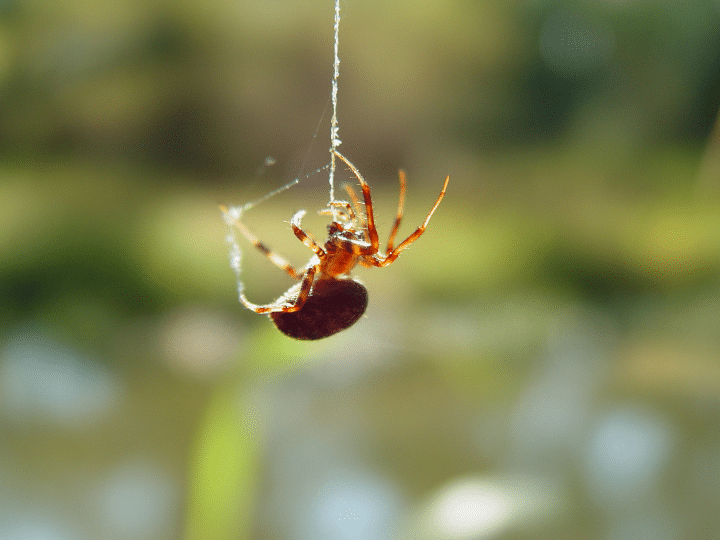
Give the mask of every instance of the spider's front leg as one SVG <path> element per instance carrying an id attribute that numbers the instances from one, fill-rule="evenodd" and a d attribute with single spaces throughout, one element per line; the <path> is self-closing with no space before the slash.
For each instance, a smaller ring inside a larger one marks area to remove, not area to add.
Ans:
<path id="1" fill-rule="evenodd" d="M 316 254 L 318 258 L 322 259 L 325 255 L 325 251 L 320 246 L 314 238 L 300 228 L 302 218 L 306 212 L 305 210 L 300 210 L 292 217 L 290 223 L 294 233 L 299 240 Z"/>
<path id="2" fill-rule="evenodd" d="M 366 215 L 365 219 L 367 227 L 367 234 L 370 245 L 366 250 L 363 250 L 363 255 L 375 255 L 379 250 L 379 240 L 377 230 L 375 226 L 372 201 L 370 187 L 365 181 L 358 169 L 344 156 L 335 150 L 334 154 L 344 162 L 349 167 L 360 183 L 363 194 L 366 211 Z"/>

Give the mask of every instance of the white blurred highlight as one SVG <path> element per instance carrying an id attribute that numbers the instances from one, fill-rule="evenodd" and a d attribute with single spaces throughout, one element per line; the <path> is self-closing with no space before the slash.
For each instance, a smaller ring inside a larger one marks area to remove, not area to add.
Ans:
<path id="1" fill-rule="evenodd" d="M 447 540 L 474 540 L 486 538 L 493 538 L 511 529 L 546 519 L 554 515 L 561 503 L 560 491 L 556 484 L 544 479 L 528 476 L 515 476 L 504 478 L 467 478 L 456 481 L 439 490 L 427 506 L 422 516 L 420 537 L 424 539 Z"/>

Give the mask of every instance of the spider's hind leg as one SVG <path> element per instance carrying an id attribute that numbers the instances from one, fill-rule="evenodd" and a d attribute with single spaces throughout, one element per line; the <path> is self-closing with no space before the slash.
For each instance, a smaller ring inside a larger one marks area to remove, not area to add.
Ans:
<path id="1" fill-rule="evenodd" d="M 409 236 L 404 240 L 391 252 L 383 259 L 371 259 L 370 261 L 374 266 L 383 267 L 389 265 L 398 257 L 400 253 L 423 234 L 433 214 L 444 197 L 449 180 L 449 176 L 447 176 L 439 196 L 422 224 Z"/>
<path id="2" fill-rule="evenodd" d="M 274 264 L 283 270 L 289 275 L 297 280 L 301 279 L 302 274 L 297 271 L 287 260 L 275 252 L 264 244 L 240 221 L 238 217 L 233 216 L 227 206 L 220 206 L 221 211 L 223 212 L 227 223 L 236 227 L 251 244 L 252 244 Z M 247 305 L 252 303 L 245 304 L 249 309 L 254 309 Z"/>
<path id="3" fill-rule="evenodd" d="M 241 289 L 239 293 L 239 298 L 245 307 L 259 314 L 284 313 L 289 313 L 299 311 L 305 303 L 310 293 L 317 270 L 317 266 L 313 266 L 308 269 L 301 282 L 297 283 L 292 287 L 280 298 L 272 304 L 258 305 L 248 301 Z"/>

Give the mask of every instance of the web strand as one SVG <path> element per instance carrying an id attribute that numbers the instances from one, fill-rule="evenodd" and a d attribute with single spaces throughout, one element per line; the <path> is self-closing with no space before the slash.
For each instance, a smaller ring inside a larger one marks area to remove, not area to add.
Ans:
<path id="1" fill-rule="evenodd" d="M 332 87 L 332 100 L 333 112 L 331 122 L 331 147 L 330 149 L 331 159 L 329 171 L 329 201 L 328 206 L 330 207 L 334 220 L 337 221 L 338 206 L 333 203 L 335 203 L 334 188 L 334 179 L 336 167 L 335 155 L 337 147 L 342 143 L 339 137 L 339 130 L 337 114 L 337 102 L 339 67 L 339 34 L 340 12 L 340 0 L 335 0 L 334 33 L 334 57 Z"/>

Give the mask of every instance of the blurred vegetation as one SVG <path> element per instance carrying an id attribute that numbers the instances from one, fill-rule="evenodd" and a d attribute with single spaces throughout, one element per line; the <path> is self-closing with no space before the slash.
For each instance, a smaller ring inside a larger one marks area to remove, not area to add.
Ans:
<path id="1" fill-rule="evenodd" d="M 516 474 L 550 481 L 538 488 L 555 506 L 521 510 L 501 528 L 446 532 L 446 538 L 711 538 L 720 530 L 718 397 L 720 393 L 720 123 L 720 4 L 713 0 L 681 2 L 342 2 L 339 105 L 341 149 L 362 171 L 374 191 L 381 237 L 389 233 L 395 211 L 398 167 L 409 171 L 404 234 L 423 219 L 448 173 L 451 184 L 425 235 L 388 268 L 357 272 L 371 292 L 368 313 L 351 330 L 319 343 L 296 343 L 238 304 L 218 203 L 244 204 L 299 176 L 301 184 L 247 212 L 247 223 L 263 240 L 299 266 L 310 256 L 286 224 L 296 209 L 322 209 L 327 199 L 327 158 L 333 17 L 332 2 L 105 1 L 0 0 L 0 433 L 0 538 L 386 538 L 438 538 L 431 511 L 446 485 L 460 478 L 491 478 L 517 489 Z M 339 492 L 352 504 L 354 485 L 386 512 L 364 530 L 331 528 L 322 502 Z M 248 247 L 243 269 L 250 300 L 268 303 L 290 286 L 289 278 Z M 307 227 L 321 238 L 325 218 L 307 215 Z"/>

